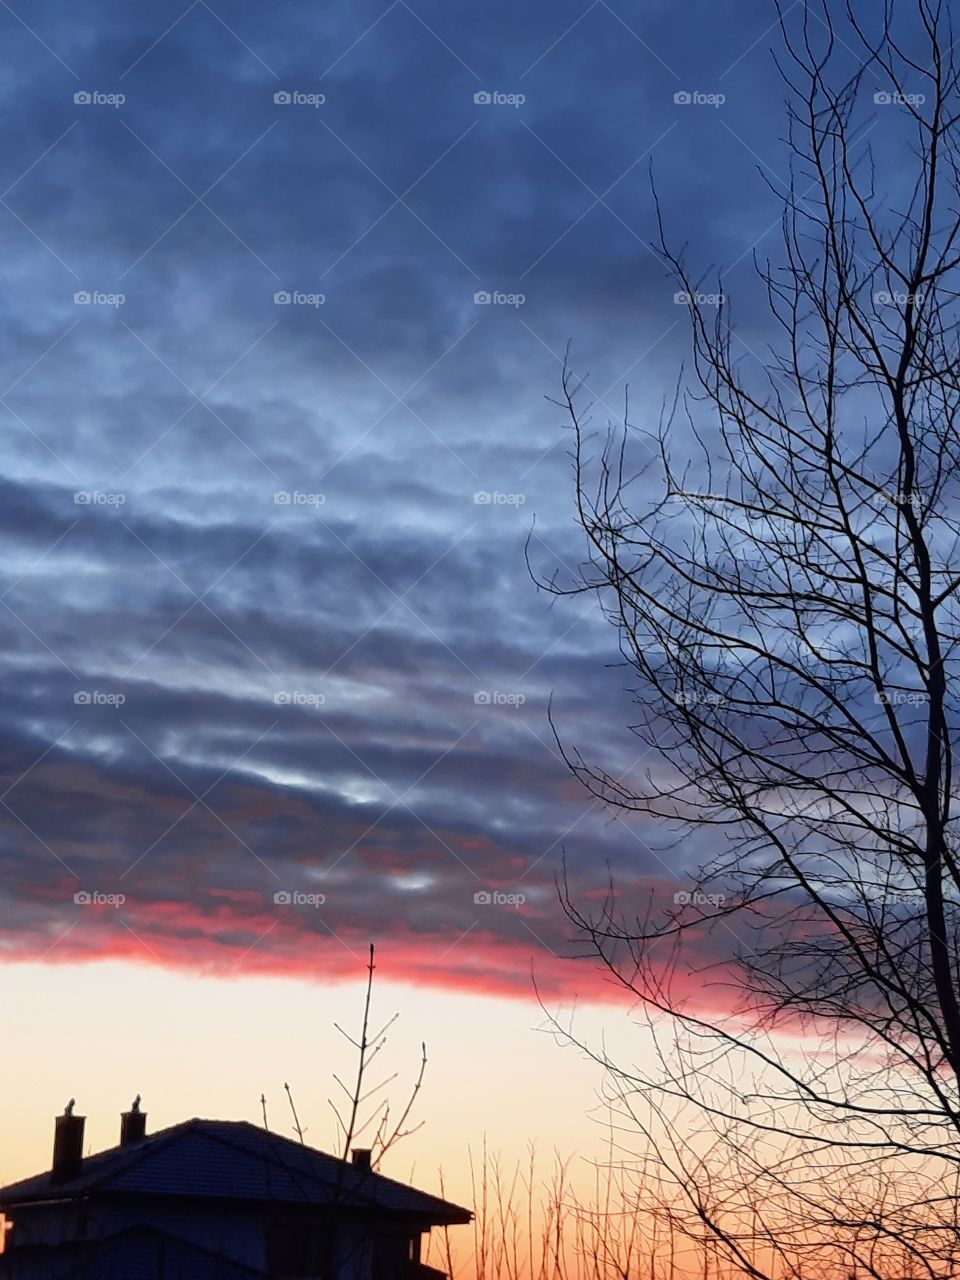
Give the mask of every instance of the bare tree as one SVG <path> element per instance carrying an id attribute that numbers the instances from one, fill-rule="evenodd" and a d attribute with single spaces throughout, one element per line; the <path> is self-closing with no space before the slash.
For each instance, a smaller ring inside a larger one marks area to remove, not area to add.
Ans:
<path id="1" fill-rule="evenodd" d="M 376 1031 L 371 1031 L 371 1005 L 375 964 L 375 947 L 370 943 L 367 970 L 367 982 L 359 1037 L 352 1036 L 337 1024 L 336 1028 L 357 1052 L 356 1071 L 352 1088 L 347 1086 L 337 1074 L 333 1077 L 346 1099 L 346 1113 L 341 1110 L 342 1104 L 329 1100 L 338 1124 L 341 1159 L 348 1159 L 356 1140 L 371 1130 L 371 1164 L 375 1169 L 386 1152 L 421 1127 L 422 1122 L 411 1128 L 406 1127 L 419 1094 L 427 1066 L 426 1045 L 422 1042 L 419 1067 L 408 1097 L 397 1119 L 392 1119 L 389 1099 L 382 1098 L 383 1090 L 396 1079 L 396 1071 L 372 1085 L 367 1078 L 371 1066 L 387 1043 L 387 1032 L 400 1015 L 395 1013 Z"/>
<path id="2" fill-rule="evenodd" d="M 375 959 L 375 945 L 370 943 L 366 969 L 367 975 L 358 1034 L 353 1035 L 334 1022 L 334 1026 L 356 1052 L 355 1069 L 349 1084 L 334 1072 L 333 1079 L 344 1097 L 328 1100 L 337 1122 L 337 1153 L 340 1160 L 334 1185 L 328 1188 L 324 1208 L 326 1233 L 321 1242 L 324 1275 L 336 1270 L 361 1272 L 373 1265 L 376 1246 L 368 1234 L 355 1232 L 341 1239 L 338 1233 L 371 1190 L 371 1182 L 384 1155 L 423 1124 L 409 1124 L 423 1082 L 427 1061 L 425 1044 L 421 1044 L 419 1068 L 397 1119 L 392 1116 L 389 1095 L 383 1092 L 397 1077 L 396 1071 L 372 1083 L 369 1071 L 387 1044 L 387 1032 L 400 1015 L 394 1013 L 377 1031 L 371 1029 Z M 309 1237 L 302 1241 L 295 1237 L 292 1247 L 299 1275 L 317 1263 L 317 1243 Z M 308 1130 L 301 1122 L 290 1083 L 283 1085 L 292 1119 L 292 1130 L 305 1146 Z M 305 1202 L 316 1193 L 297 1168 L 278 1154 L 287 1177 L 302 1187 Z M 268 1128 L 266 1095 L 261 1094 L 264 1129 Z M 355 1154 L 362 1139 L 369 1143 L 358 1162 Z"/>
<path id="3" fill-rule="evenodd" d="M 659 251 L 692 305 L 693 377 L 682 378 L 654 433 L 608 429 L 594 449 L 582 383 L 566 370 L 562 402 L 572 423 L 578 516 L 589 550 L 575 579 L 540 579 L 554 593 L 596 592 L 636 678 L 634 733 L 659 759 L 641 778 L 598 767 L 557 736 L 569 766 L 593 793 L 617 809 L 651 817 L 700 849 L 693 882 L 645 904 L 623 904 L 613 884 L 602 907 L 584 906 L 564 881 L 562 902 L 595 954 L 647 1012 L 645 1067 L 613 1062 L 601 1051 L 626 1150 L 638 1132 L 657 1155 L 657 1177 L 648 1180 L 651 1210 L 721 1266 L 751 1276 L 947 1276 L 960 1272 L 960 890 L 954 765 L 960 625 L 960 444 L 958 66 L 948 4 L 927 0 L 864 6 L 824 1 L 780 10 L 780 70 L 788 90 L 791 179 L 784 200 L 782 261 L 756 265 L 769 309 L 771 344 L 762 359 L 749 350 L 724 299 L 714 312 L 696 304 L 702 282 L 660 227 Z"/>
<path id="4" fill-rule="evenodd" d="M 367 976 L 359 1030 L 354 1036 L 335 1022 L 334 1027 L 357 1053 L 352 1081 L 348 1084 L 335 1072 L 332 1077 L 342 1096 L 327 1099 L 336 1119 L 338 1156 L 346 1162 L 358 1141 L 366 1137 L 370 1143 L 370 1167 L 375 1169 L 388 1151 L 422 1126 L 423 1121 L 410 1127 L 409 1122 L 421 1090 L 427 1064 L 426 1045 L 422 1043 L 418 1069 L 398 1117 L 392 1117 L 390 1100 L 383 1091 L 398 1078 L 395 1071 L 373 1083 L 369 1078 L 371 1067 L 387 1044 L 389 1031 L 400 1015 L 395 1013 L 375 1031 L 371 1029 L 372 996 L 375 970 L 375 945 L 370 943 L 366 968 Z M 284 1087 L 293 1122 L 292 1128 L 301 1143 L 305 1143 L 306 1128 L 301 1124 L 290 1085 L 285 1082 Z M 267 1129 L 266 1097 L 261 1095 L 264 1125 Z"/>
<path id="5" fill-rule="evenodd" d="M 673 1280 L 676 1273 L 668 1253 L 660 1248 L 655 1217 L 642 1212 L 629 1175 L 626 1180 L 613 1159 L 594 1163 L 592 1179 L 582 1169 L 572 1170 L 573 1158 L 554 1153 L 551 1172 L 544 1174 L 536 1146 L 529 1144 L 526 1160 L 509 1167 L 498 1154 L 489 1152 L 485 1142 L 479 1154 L 469 1153 L 472 1199 L 476 1213 L 469 1257 L 465 1257 L 451 1244 L 449 1231 L 443 1231 L 433 1250 L 452 1280 L 466 1275 L 471 1280 L 625 1280 L 643 1274 Z"/>

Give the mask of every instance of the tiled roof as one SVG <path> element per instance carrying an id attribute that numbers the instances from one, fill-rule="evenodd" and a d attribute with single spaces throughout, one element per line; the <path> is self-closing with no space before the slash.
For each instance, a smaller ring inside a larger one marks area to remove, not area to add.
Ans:
<path id="1" fill-rule="evenodd" d="M 471 1214 L 465 1209 L 248 1123 L 193 1119 L 128 1144 L 85 1158 L 77 1178 L 54 1182 L 49 1171 L 0 1189 L 0 1209 L 29 1201 L 91 1195 L 178 1196 L 366 1208 L 417 1217 L 433 1225 L 470 1222 Z"/>

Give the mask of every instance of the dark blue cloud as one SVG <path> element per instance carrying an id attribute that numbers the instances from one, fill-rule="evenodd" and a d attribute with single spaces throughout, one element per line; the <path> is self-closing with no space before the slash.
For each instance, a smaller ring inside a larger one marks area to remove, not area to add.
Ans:
<path id="1" fill-rule="evenodd" d="M 321 938 L 419 937 L 437 953 L 503 944 L 547 958 L 567 945 L 551 885 L 564 846 L 586 885 L 602 880 L 605 861 L 646 882 L 671 873 L 649 849 L 656 833 L 610 821 L 573 784 L 557 757 L 545 717 L 549 697 L 578 742 L 613 769 L 637 767 L 613 635 L 582 603 L 554 608 L 527 577 L 522 546 L 535 512 L 538 560 L 570 567 L 579 556 L 561 414 L 552 404 L 568 339 L 597 399 L 596 419 L 616 418 L 629 381 L 637 417 L 653 416 L 688 346 L 687 316 L 653 251 L 652 163 L 678 243 L 694 235 L 702 265 L 743 260 L 731 279 L 751 304 L 750 248 L 776 227 L 777 202 L 757 171 L 783 178 L 778 86 L 768 55 L 771 8 L 754 0 L 730 14 L 708 3 L 588 4 L 290 3 L 64 4 L 41 0 L 0 10 L 8 88 L 4 110 L 5 354 L 0 399 L 7 443 L 0 520 L 3 537 L 3 929 L 31 955 L 75 922 L 74 889 L 127 885 L 143 944 L 166 957 L 161 937 L 202 935 L 227 899 L 235 904 L 223 935 L 241 951 L 264 934 L 276 885 L 329 886 L 329 915 L 301 927 Z M 526 889 L 525 910 L 478 912 L 477 888 Z M 722 108 L 674 102 L 685 91 L 726 96 Z M 323 106 L 275 101 L 275 94 L 325 95 Z M 474 102 L 476 93 L 523 96 L 522 104 Z M 61 945 L 83 947 L 84 924 Z M 126 99 L 74 102 L 77 93 Z"/>

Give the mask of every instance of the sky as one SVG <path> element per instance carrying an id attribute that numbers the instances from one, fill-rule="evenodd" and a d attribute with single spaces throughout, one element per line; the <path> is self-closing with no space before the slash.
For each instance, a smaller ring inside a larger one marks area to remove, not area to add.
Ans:
<path id="1" fill-rule="evenodd" d="M 581 558 L 564 415 L 556 404 L 565 349 L 586 383 L 597 427 L 620 420 L 629 386 L 632 421 L 652 428 L 689 350 L 688 307 L 656 254 L 652 171 L 674 243 L 689 242 L 708 283 L 721 265 L 746 360 L 764 343 L 751 255 L 776 252 L 784 168 L 782 89 L 770 55 L 776 14 L 767 0 L 676 5 L 656 0 L 528 2 L 176 0 L 0 3 L 3 264 L 2 703 L 0 934 L 8 1051 L 0 1067 L 1 1177 L 25 1174 L 47 1159 L 52 1115 L 75 1094 L 98 1147 L 112 1143 L 117 1111 L 138 1091 L 158 1124 L 201 1113 L 259 1119 L 259 1094 L 299 1075 L 308 1112 L 322 1112 L 331 1022 L 354 1009 L 368 941 L 376 941 L 386 1004 L 401 1008 L 404 1035 L 436 1043 L 418 1167 L 454 1166 L 483 1133 L 509 1147 L 529 1138 L 590 1144 L 589 1121 L 569 1118 L 569 1090 L 589 1093 L 593 1076 L 545 1035 L 533 985 L 559 1008 L 577 1005 L 594 1028 L 623 1016 L 616 995 L 584 958 L 557 902 L 555 879 L 565 856 L 576 892 L 596 895 L 612 870 L 623 893 L 670 895 L 689 886 L 698 848 L 666 854 L 664 833 L 601 809 L 565 770 L 546 716 L 550 704 L 563 739 L 625 778 L 658 764 L 630 735 L 630 677 L 593 599 L 557 600 L 538 589 L 526 566 L 569 576 Z"/>

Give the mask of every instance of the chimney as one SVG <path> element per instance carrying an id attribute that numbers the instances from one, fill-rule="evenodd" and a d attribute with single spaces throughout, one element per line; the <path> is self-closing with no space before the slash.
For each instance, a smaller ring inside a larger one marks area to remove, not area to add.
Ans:
<path id="1" fill-rule="evenodd" d="M 68 1181 L 78 1176 L 82 1168 L 85 1116 L 74 1115 L 75 1100 L 71 1099 L 62 1115 L 56 1117 L 52 1169 L 51 1173 L 53 1181 Z"/>
<path id="2" fill-rule="evenodd" d="M 371 1149 L 356 1148 L 352 1150 L 352 1161 L 353 1165 L 362 1170 L 371 1170 Z"/>
<path id="3" fill-rule="evenodd" d="M 137 1095 L 129 1111 L 121 1113 L 120 1145 L 123 1146 L 140 1141 L 146 1136 L 146 1113 L 140 1110 L 141 1096 Z"/>

